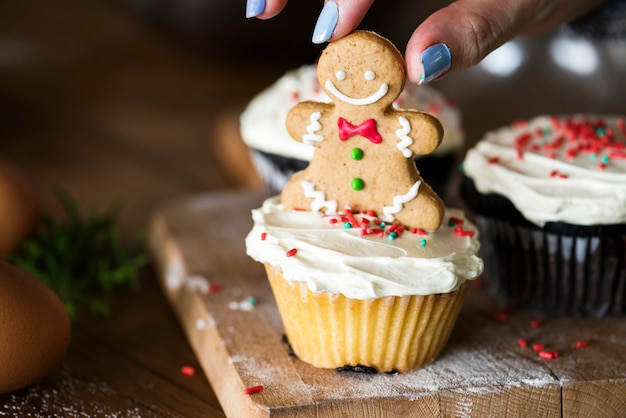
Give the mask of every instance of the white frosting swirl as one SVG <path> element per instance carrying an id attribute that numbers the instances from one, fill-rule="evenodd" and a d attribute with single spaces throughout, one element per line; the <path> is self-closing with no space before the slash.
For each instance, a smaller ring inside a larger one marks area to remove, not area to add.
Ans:
<path id="1" fill-rule="evenodd" d="M 310 100 L 321 102 L 331 102 L 329 98 L 319 85 L 315 65 L 308 65 L 290 71 L 252 99 L 240 117 L 240 129 L 243 140 L 251 148 L 270 153 L 306 161 L 311 161 L 315 147 L 294 140 L 289 135 L 284 124 L 289 110 L 300 101 Z M 464 132 L 462 128 L 460 112 L 451 100 L 438 91 L 426 86 L 418 86 L 412 83 L 407 83 L 404 90 L 396 102 L 399 107 L 424 111 L 438 118 L 444 127 L 444 135 L 441 145 L 430 155 L 443 155 L 461 148 L 464 142 Z"/>
<path id="2" fill-rule="evenodd" d="M 473 180 L 478 191 L 484 194 L 497 193 L 509 199 L 526 219 L 540 226 L 546 223 L 559 221 L 579 225 L 626 224 L 626 142 L 622 118 L 612 116 L 576 115 L 567 118 L 542 116 L 488 133 L 473 149 L 469 150 L 463 164 L 464 173 Z"/>
<path id="3" fill-rule="evenodd" d="M 389 234 L 381 237 L 374 234 L 362 236 L 359 228 L 345 228 L 342 222 L 331 223 L 333 218 L 317 212 L 307 211 L 285 211 L 278 196 L 265 201 L 261 208 L 252 211 L 254 226 L 246 239 L 247 254 L 255 260 L 280 267 L 286 280 L 291 281 L 305 282 L 311 291 L 340 293 L 350 298 L 365 300 L 388 296 L 425 295 L 452 292 L 463 283 L 479 276 L 483 269 L 483 261 L 475 255 L 479 248 L 478 234 L 474 225 L 465 219 L 462 211 L 450 209 L 446 213 L 445 224 L 434 233 L 423 235 L 405 231 L 395 240 L 389 240 Z M 455 232 L 455 227 L 447 224 L 450 216 L 462 221 L 461 230 L 473 231 L 473 235 Z M 293 248 L 298 252 L 291 257 L 286 254 Z"/>

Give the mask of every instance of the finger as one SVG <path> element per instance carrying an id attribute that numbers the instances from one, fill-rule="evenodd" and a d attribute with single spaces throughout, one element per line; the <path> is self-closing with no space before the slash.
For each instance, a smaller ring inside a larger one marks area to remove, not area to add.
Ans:
<path id="1" fill-rule="evenodd" d="M 312 39 L 313 43 L 321 43 L 336 40 L 352 32 L 359 24 L 363 19 L 371 6 L 374 0 L 330 0 L 325 2 L 314 29 Z"/>
<path id="2" fill-rule="evenodd" d="M 585 0 L 574 2 L 567 0 L 459 0 L 428 17 L 414 32 L 407 45 L 406 54 L 408 76 L 412 81 L 422 84 L 432 81 L 446 74 L 475 65 L 496 48 L 518 35 L 550 29 L 577 17 L 599 4 L 603 0 Z"/>
<path id="3" fill-rule="evenodd" d="M 246 17 L 249 18 L 254 17 L 265 20 L 276 16 L 283 10 L 287 3 L 287 0 L 247 0 L 246 7 Z"/>

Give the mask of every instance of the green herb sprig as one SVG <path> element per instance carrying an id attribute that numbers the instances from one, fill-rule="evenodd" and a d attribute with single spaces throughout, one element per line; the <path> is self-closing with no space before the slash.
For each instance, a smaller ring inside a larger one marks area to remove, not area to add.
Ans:
<path id="1" fill-rule="evenodd" d="M 80 312 L 84 310 L 96 315 L 106 316 L 110 314 L 110 301 L 116 291 L 123 289 L 137 289 L 139 285 L 139 269 L 147 263 L 148 257 L 142 250 L 145 239 L 140 234 L 130 243 L 124 243 L 116 224 L 119 213 L 119 206 L 112 206 L 107 212 L 87 216 L 81 213 L 77 204 L 65 193 L 58 191 L 57 195 L 67 215 L 65 220 L 58 220 L 48 215 L 44 216 L 32 237 L 23 243 L 16 253 L 8 261 L 26 270 L 44 282 L 59 295 L 71 319 L 76 320 Z"/>

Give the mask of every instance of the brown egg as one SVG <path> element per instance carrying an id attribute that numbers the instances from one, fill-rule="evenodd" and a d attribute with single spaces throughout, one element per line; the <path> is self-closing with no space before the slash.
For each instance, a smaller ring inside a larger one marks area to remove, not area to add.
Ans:
<path id="1" fill-rule="evenodd" d="M 70 321 L 62 302 L 54 292 L 42 282 L 27 272 L 5 262 L 0 262 L 0 394 L 7 393 L 30 385 L 40 380 L 59 365 L 69 345 L 71 333 Z"/>
<path id="2" fill-rule="evenodd" d="M 16 249 L 20 242 L 28 236 L 33 230 L 36 225 L 39 213 L 39 205 L 33 185 L 29 182 L 26 176 L 14 165 L 6 161 L 0 160 L 0 258 L 9 254 Z"/>

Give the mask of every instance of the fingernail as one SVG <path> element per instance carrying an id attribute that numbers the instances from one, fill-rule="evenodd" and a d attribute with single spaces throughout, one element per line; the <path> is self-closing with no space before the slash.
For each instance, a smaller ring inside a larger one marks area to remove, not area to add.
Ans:
<path id="1" fill-rule="evenodd" d="M 312 38 L 312 42 L 318 44 L 328 41 L 332 35 L 338 22 L 338 9 L 337 4 L 333 1 L 327 1 L 325 4 L 319 16 L 315 26 Z"/>
<path id="2" fill-rule="evenodd" d="M 421 60 L 423 71 L 420 77 L 418 84 L 424 84 L 432 81 L 444 74 L 451 68 L 451 52 L 447 45 L 443 43 L 439 43 L 430 46 L 423 51 L 421 55 Z"/>
<path id="3" fill-rule="evenodd" d="M 247 0 L 246 7 L 246 17 L 249 18 L 254 17 L 264 12 L 265 8 L 265 0 Z"/>

